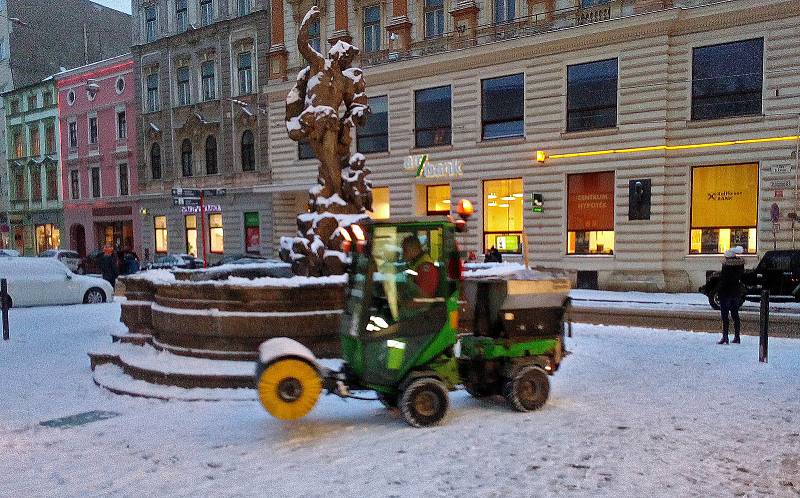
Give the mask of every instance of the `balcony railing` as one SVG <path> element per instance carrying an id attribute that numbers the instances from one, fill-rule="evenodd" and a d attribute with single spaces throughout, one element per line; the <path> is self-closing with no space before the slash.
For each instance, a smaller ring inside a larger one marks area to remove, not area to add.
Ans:
<path id="1" fill-rule="evenodd" d="M 575 7 L 521 17 L 508 22 L 487 24 L 479 26 L 473 30 L 465 29 L 444 33 L 436 37 L 414 42 L 408 51 L 393 51 L 385 50 L 362 54 L 360 64 L 364 67 L 410 59 L 472 47 L 479 46 L 500 41 L 532 36 L 560 29 L 618 18 L 629 13 L 632 0 L 616 0 L 608 3 L 585 8 Z"/>

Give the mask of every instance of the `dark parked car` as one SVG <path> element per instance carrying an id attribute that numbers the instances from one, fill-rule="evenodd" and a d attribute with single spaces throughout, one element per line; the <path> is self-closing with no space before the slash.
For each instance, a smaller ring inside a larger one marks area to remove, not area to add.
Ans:
<path id="1" fill-rule="evenodd" d="M 195 259 L 192 255 L 186 254 L 168 254 L 157 258 L 154 262 L 149 265 L 147 269 L 195 269 L 202 266 L 202 262 Z"/>
<path id="2" fill-rule="evenodd" d="M 783 300 L 793 298 L 800 301 L 800 293 L 793 295 L 793 291 L 797 289 L 800 284 L 800 250 L 779 250 L 767 252 L 754 269 L 744 271 L 742 278 L 742 297 L 740 307 L 747 298 L 757 298 L 760 294 L 762 289 L 769 289 L 771 297 L 778 297 Z M 719 309 L 719 300 L 717 294 L 717 285 L 720 275 L 717 270 L 708 275 L 706 284 L 698 290 L 706 295 L 712 308 Z"/>
<path id="3" fill-rule="evenodd" d="M 83 275 L 88 274 L 101 274 L 100 264 L 100 260 L 104 253 L 100 250 L 95 250 L 83 257 L 78 265 L 76 273 Z"/>

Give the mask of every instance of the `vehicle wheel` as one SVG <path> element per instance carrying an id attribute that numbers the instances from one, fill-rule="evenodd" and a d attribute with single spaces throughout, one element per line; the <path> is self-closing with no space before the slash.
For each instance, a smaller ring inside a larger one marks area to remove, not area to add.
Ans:
<path id="1" fill-rule="evenodd" d="M 715 310 L 720 310 L 719 296 L 716 288 L 715 288 L 707 295 L 710 306 Z"/>
<path id="2" fill-rule="evenodd" d="M 446 415 L 449 404 L 449 398 L 446 386 L 439 379 L 429 378 L 419 378 L 406 387 L 401 396 L 399 406 L 405 420 L 414 427 L 425 427 L 437 424 Z"/>
<path id="3" fill-rule="evenodd" d="M 106 297 L 105 293 L 102 289 L 98 288 L 91 288 L 84 294 L 83 304 L 94 304 L 103 303 L 106 301 Z"/>
<path id="4" fill-rule="evenodd" d="M 316 368 L 307 362 L 299 359 L 289 358 L 276 360 L 257 375 L 257 388 L 259 399 L 263 407 L 273 416 L 282 420 L 296 420 L 308 414 L 316 403 L 320 394 L 322 386 L 322 380 Z"/>
<path id="5" fill-rule="evenodd" d="M 507 381 L 504 388 L 504 395 L 507 401 L 515 410 L 523 412 L 536 410 L 542 407 L 547 401 L 549 394 L 549 380 L 545 371 L 538 367 L 532 366 L 528 366 L 519 370 L 513 378 Z"/>
<path id="6" fill-rule="evenodd" d="M 474 398 L 483 398 L 494 394 L 494 390 L 490 386 L 483 384 L 479 384 L 465 383 L 464 386 L 465 390 Z"/>
<path id="7" fill-rule="evenodd" d="M 397 408 L 398 404 L 398 394 L 394 394 L 378 393 L 378 399 L 384 407 L 388 409 Z"/>

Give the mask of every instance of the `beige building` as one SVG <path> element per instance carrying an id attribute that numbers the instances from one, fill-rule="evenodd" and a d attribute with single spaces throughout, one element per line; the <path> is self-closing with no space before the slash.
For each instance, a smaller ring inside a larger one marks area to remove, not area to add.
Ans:
<path id="1" fill-rule="evenodd" d="M 476 211 L 461 242 L 462 250 L 481 253 L 496 246 L 507 260 L 520 260 L 527 249 L 532 263 L 575 270 L 579 285 L 613 289 L 692 291 L 704 282 L 707 271 L 719 268 L 721 252 L 734 245 L 744 246 L 749 267 L 767 250 L 794 246 L 793 213 L 797 211 L 797 155 L 800 120 L 800 2 L 789 0 L 734 0 L 721 2 L 621 1 L 454 2 L 438 0 L 400 0 L 373 4 L 351 0 L 331 0 L 321 8 L 327 21 L 315 28 L 319 44 L 349 37 L 364 50 L 362 59 L 373 115 L 355 140 L 371 168 L 378 216 L 447 214 L 462 197 L 472 200 Z M 287 137 L 283 121 L 283 100 L 301 63 L 294 43 L 296 27 L 311 3 L 273 1 L 268 97 L 269 107 L 269 161 L 274 185 L 313 183 L 317 163 Z M 304 207 L 307 193 L 287 188 L 275 196 L 275 237 L 293 234 L 295 214 Z"/>

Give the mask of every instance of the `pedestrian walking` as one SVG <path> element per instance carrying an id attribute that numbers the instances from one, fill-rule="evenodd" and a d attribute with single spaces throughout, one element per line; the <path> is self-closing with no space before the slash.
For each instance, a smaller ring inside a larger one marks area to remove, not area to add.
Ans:
<path id="1" fill-rule="evenodd" d="M 101 256 L 99 265 L 101 270 L 102 278 L 109 282 L 113 287 L 119 274 L 118 265 L 112 246 L 105 246 L 103 250 L 103 256 Z"/>
<path id="2" fill-rule="evenodd" d="M 733 343 L 740 343 L 740 331 L 741 325 L 738 311 L 742 292 L 741 278 L 744 271 L 744 260 L 738 255 L 745 252 L 740 245 L 725 251 L 717 291 L 720 307 L 723 329 L 722 337 L 717 344 L 729 344 L 729 313 L 733 320 L 734 334 Z"/>

